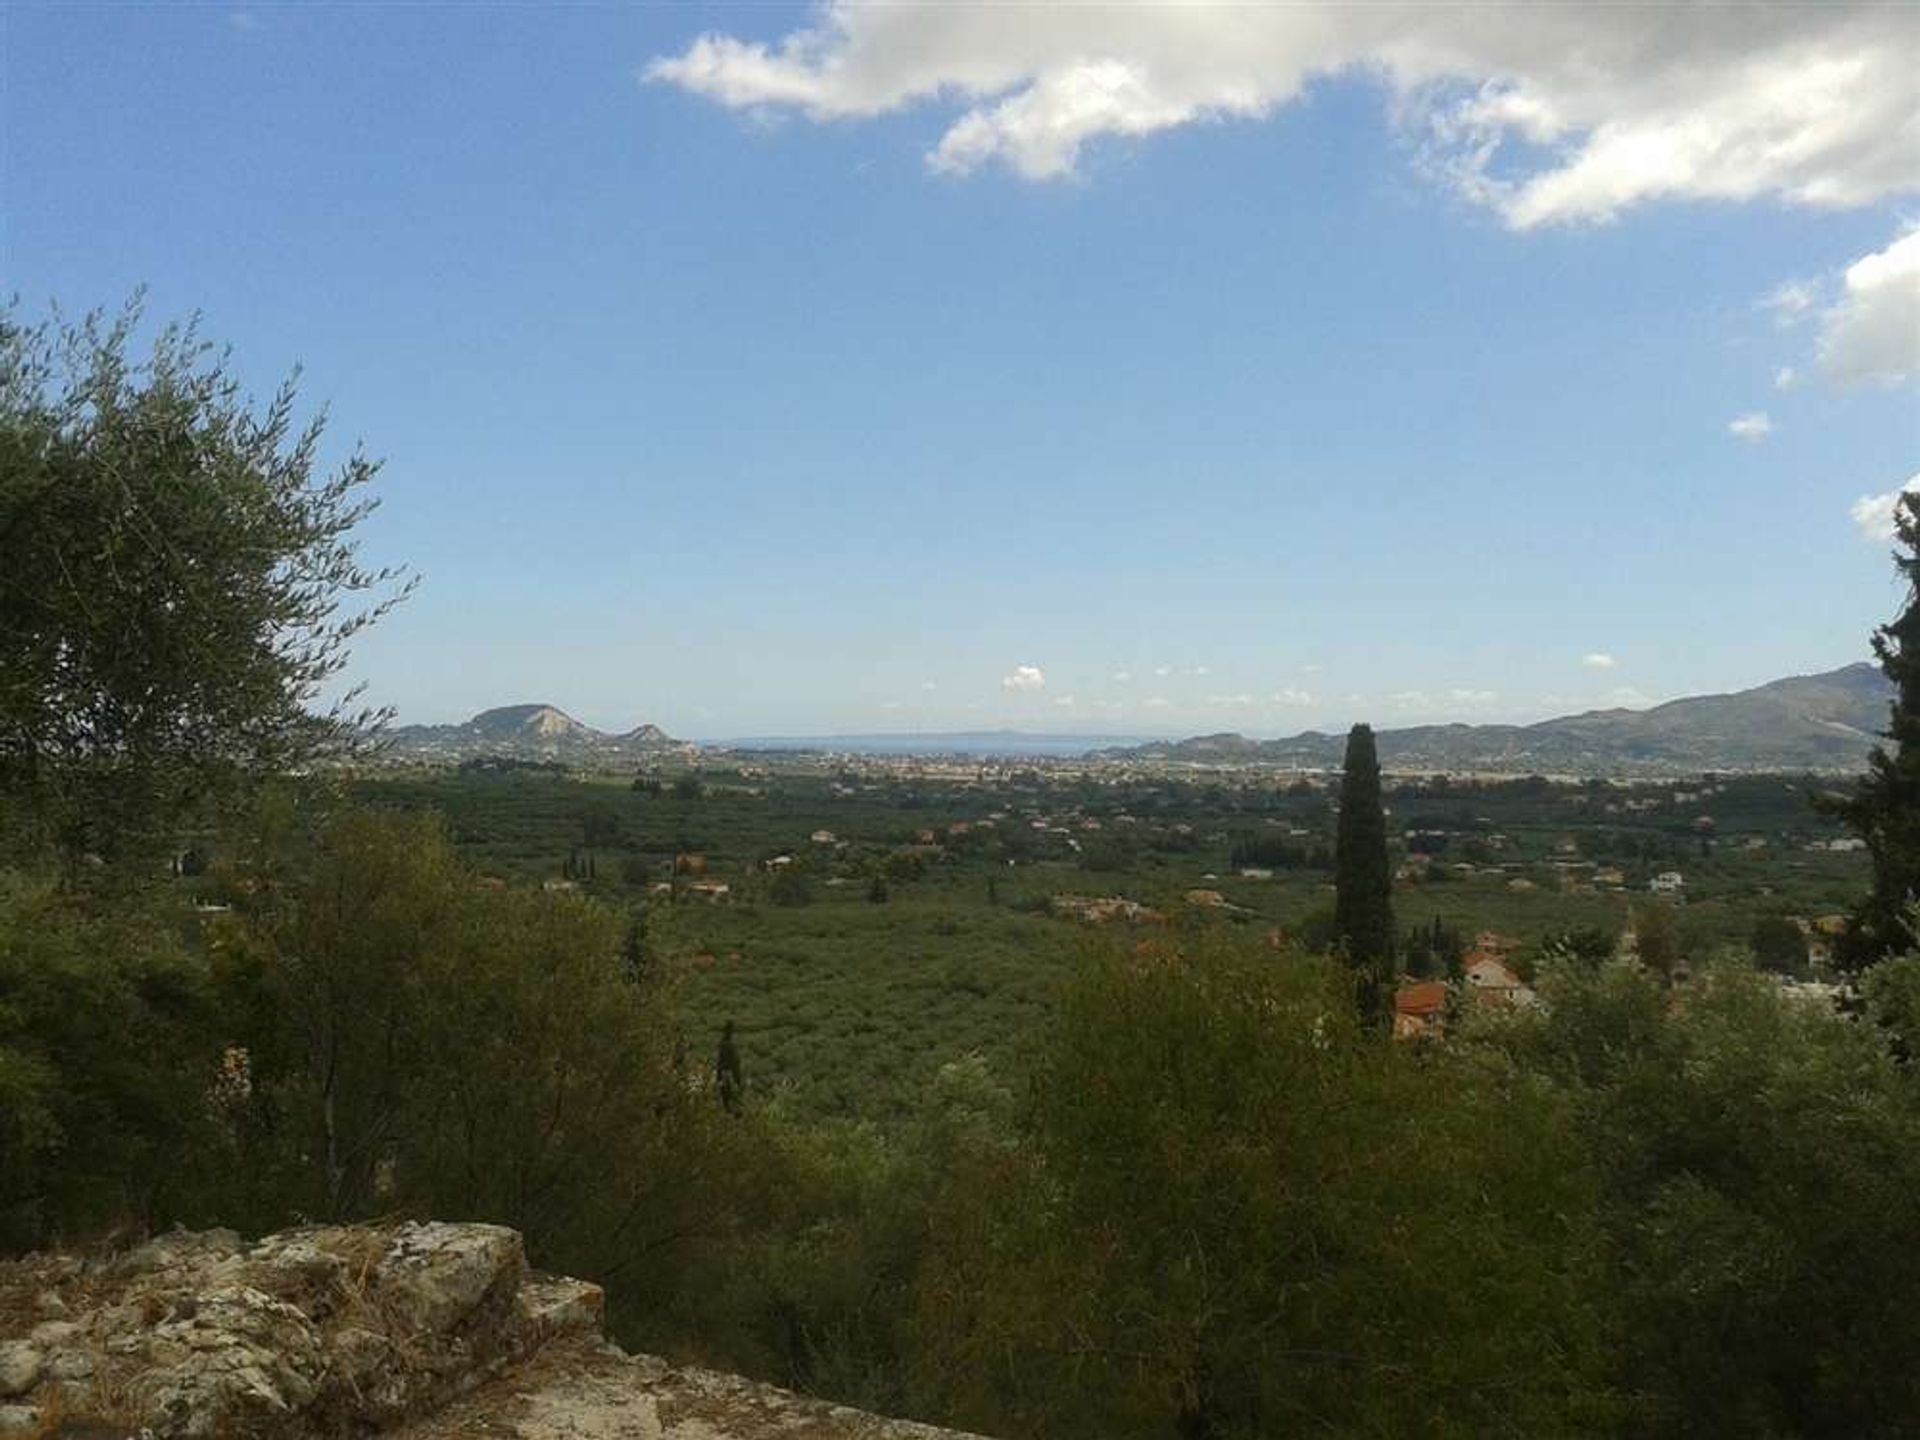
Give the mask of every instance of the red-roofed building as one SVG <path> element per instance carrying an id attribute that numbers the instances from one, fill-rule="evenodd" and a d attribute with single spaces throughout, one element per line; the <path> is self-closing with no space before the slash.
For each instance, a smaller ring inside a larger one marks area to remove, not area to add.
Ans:
<path id="1" fill-rule="evenodd" d="M 1464 979 L 1475 998 L 1485 1003 L 1501 1003 L 1526 1006 L 1535 1003 L 1535 994 L 1503 960 L 1484 953 L 1476 953 L 1465 960 Z"/>
<path id="2" fill-rule="evenodd" d="M 1396 994 L 1393 1033 L 1395 1039 L 1414 1039 L 1443 1033 L 1449 992 L 1445 982 L 1435 980 L 1400 986 Z"/>

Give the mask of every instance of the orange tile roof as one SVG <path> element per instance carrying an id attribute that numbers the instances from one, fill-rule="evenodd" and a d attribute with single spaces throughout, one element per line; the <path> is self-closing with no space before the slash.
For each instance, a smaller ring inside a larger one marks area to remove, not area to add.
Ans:
<path id="1" fill-rule="evenodd" d="M 1413 1016 L 1425 1016 L 1441 1012 L 1447 1003 L 1448 993 L 1446 984 L 1441 981 L 1427 981 L 1400 988 L 1396 994 L 1395 1007 L 1398 1014 Z"/>

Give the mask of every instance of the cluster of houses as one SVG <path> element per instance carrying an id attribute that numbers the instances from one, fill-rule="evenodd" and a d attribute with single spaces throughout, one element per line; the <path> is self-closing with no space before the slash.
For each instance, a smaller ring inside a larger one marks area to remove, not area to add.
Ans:
<path id="1" fill-rule="evenodd" d="M 1165 925 L 1168 917 L 1162 912 L 1136 901 L 1120 896 L 1092 897 L 1069 894 L 1058 894 L 1050 898 L 1049 911 L 1056 916 L 1097 924 L 1118 922 L 1136 924 Z"/>
<path id="2" fill-rule="evenodd" d="M 1417 882 L 1430 878 L 1434 870 L 1443 870 L 1454 878 L 1505 877 L 1509 889 L 1526 890 L 1538 888 L 1540 874 L 1557 881 L 1561 889 L 1618 892 L 1628 888 L 1628 877 L 1622 868 L 1560 852 L 1541 862 L 1510 861 L 1493 863 L 1448 862 L 1421 851 L 1409 854 L 1396 870 L 1396 880 Z"/>
<path id="3" fill-rule="evenodd" d="M 1168 923 L 1168 917 L 1164 912 L 1128 898 L 1117 896 L 1092 897 L 1068 893 L 1051 896 L 1048 908 L 1053 915 L 1095 924 L 1120 923 L 1163 925 Z M 1246 908 L 1233 903 L 1218 889 L 1196 888 L 1184 891 L 1184 904 L 1195 909 L 1246 914 Z"/>
<path id="4" fill-rule="evenodd" d="M 1396 992 L 1392 1034 L 1396 1040 L 1411 1040 L 1443 1035 L 1450 1016 L 1461 1006 L 1470 1004 L 1525 1008 L 1539 1004 L 1538 997 L 1509 964 L 1509 958 L 1522 942 L 1487 930 L 1476 937 L 1471 951 L 1463 958 L 1461 979 L 1457 984 L 1438 979 L 1402 984 Z"/>

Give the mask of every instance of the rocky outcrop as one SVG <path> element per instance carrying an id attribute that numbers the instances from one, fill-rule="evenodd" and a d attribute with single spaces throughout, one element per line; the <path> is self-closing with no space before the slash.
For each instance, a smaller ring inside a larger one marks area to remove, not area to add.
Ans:
<path id="1" fill-rule="evenodd" d="M 433 1416 L 405 1427 L 393 1440 L 464 1440 L 481 1435 L 493 1440 L 778 1440 L 983 1440 L 932 1426 L 880 1417 L 715 1371 L 670 1365 L 652 1356 L 629 1356 L 609 1345 L 572 1337 L 548 1348 L 527 1365 L 512 1369 Z"/>
<path id="2" fill-rule="evenodd" d="M 964 1440 L 953 1433 L 861 1414 L 728 1376 L 626 1355 L 603 1339 L 604 1295 L 592 1283 L 529 1272 L 518 1234 L 498 1225 L 437 1223 L 304 1228 L 245 1243 L 231 1231 L 179 1232 L 109 1257 L 36 1256 L 0 1265 L 0 1438 L 66 1436 L 76 1440 L 237 1440 L 387 1434 L 425 1440 L 475 1435 L 592 1440 L 826 1440 Z"/>

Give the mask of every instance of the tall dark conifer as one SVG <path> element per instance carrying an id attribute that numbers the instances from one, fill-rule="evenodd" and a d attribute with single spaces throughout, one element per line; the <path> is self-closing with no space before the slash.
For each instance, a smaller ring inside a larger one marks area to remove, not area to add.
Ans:
<path id="1" fill-rule="evenodd" d="M 1373 1023 L 1384 1018 L 1392 970 L 1395 932 L 1391 903 L 1391 874 L 1376 745 L 1370 726 L 1358 723 L 1351 729 L 1346 748 L 1337 830 L 1335 936 L 1347 960 L 1360 974 L 1359 1001 L 1363 1020 Z"/>
<path id="2" fill-rule="evenodd" d="M 1919 939 L 1908 928 L 1908 909 L 1920 899 L 1920 493 L 1903 494 L 1895 508 L 1896 541 L 1895 563 L 1908 586 L 1904 608 L 1894 620 L 1874 633 L 1873 648 L 1883 671 L 1896 687 L 1886 745 L 1873 751 L 1869 772 L 1852 797 L 1836 808 L 1841 817 L 1866 841 L 1872 863 L 1873 889 L 1856 911 L 1838 949 L 1838 960 L 1849 968 L 1863 968 Z"/>

